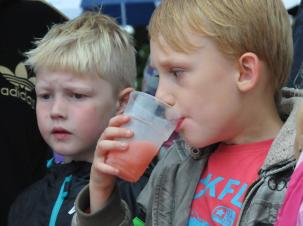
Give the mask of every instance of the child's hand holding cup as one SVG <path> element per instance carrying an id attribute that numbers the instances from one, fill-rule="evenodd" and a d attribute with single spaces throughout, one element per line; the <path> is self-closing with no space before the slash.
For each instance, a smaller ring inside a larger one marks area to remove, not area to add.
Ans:
<path id="1" fill-rule="evenodd" d="M 129 143 L 129 148 L 125 151 L 112 151 L 107 155 L 106 163 L 118 169 L 119 171 L 119 177 L 130 182 L 136 182 L 143 174 L 150 163 L 157 154 L 161 146 L 170 136 L 175 129 L 180 119 L 180 114 L 177 112 L 170 106 L 151 95 L 147 94 L 143 92 L 133 91 L 130 95 L 128 103 L 125 109 L 124 114 L 131 117 L 131 121 L 122 127 L 130 129 L 134 132 L 134 136 L 129 139 L 125 139 L 124 141 Z"/>

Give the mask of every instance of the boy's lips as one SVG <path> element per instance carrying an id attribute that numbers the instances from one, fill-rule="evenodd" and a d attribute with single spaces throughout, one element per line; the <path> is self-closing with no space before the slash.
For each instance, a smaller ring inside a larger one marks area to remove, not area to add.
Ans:
<path id="1" fill-rule="evenodd" d="M 182 117 L 178 120 L 175 131 L 178 132 L 180 131 L 182 124 L 185 119 L 185 117 Z"/>
<path id="2" fill-rule="evenodd" d="M 51 133 L 55 138 L 59 140 L 63 140 L 67 138 L 71 133 L 68 131 L 62 128 L 54 128 L 51 132 Z"/>

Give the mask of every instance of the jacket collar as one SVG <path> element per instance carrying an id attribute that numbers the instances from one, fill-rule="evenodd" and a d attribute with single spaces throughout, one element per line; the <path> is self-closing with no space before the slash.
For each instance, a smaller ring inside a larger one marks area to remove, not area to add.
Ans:
<path id="1" fill-rule="evenodd" d="M 60 164 L 62 163 L 53 163 L 53 164 L 50 168 L 50 173 L 56 177 L 64 177 L 71 174 L 77 177 L 81 177 L 86 176 L 90 174 L 91 163 L 82 161 L 73 161 L 69 163 Z"/>
<path id="2" fill-rule="evenodd" d="M 294 93 L 293 97 L 284 97 L 282 100 L 280 108 L 279 107 L 281 117 L 283 118 L 287 117 L 287 120 L 285 121 L 283 126 L 274 140 L 267 156 L 262 167 L 262 170 L 267 170 L 273 166 L 282 164 L 290 161 L 295 159 L 294 156 L 294 143 L 296 132 L 296 119 L 299 106 L 303 105 L 303 98 Z M 289 92 L 289 88 L 287 91 Z"/>

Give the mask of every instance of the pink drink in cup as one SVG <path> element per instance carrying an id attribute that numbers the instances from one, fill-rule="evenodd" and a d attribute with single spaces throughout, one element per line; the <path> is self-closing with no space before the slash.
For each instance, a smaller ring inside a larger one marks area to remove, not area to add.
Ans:
<path id="1" fill-rule="evenodd" d="M 163 142 L 167 140 L 176 127 L 179 120 L 180 116 L 172 107 L 162 102 L 153 96 L 142 92 L 135 91 L 131 93 L 129 101 L 124 112 L 125 115 L 131 116 L 131 121 L 123 127 L 128 128 L 134 132 L 133 138 L 122 140 L 129 143 L 129 149 L 126 151 L 113 151 L 108 154 L 106 162 L 119 170 L 119 177 L 130 182 L 136 182 L 143 174 L 150 163 L 157 154 Z"/>
<path id="2" fill-rule="evenodd" d="M 120 170 L 119 177 L 125 180 L 132 182 L 136 182 L 142 175 L 146 169 L 150 162 L 158 153 L 158 149 L 155 145 L 150 142 L 146 141 L 135 141 L 130 143 L 129 148 L 126 152 L 113 152 L 109 155 L 107 159 L 107 163 L 114 166 Z M 143 150 L 145 154 L 142 154 L 137 150 Z"/>

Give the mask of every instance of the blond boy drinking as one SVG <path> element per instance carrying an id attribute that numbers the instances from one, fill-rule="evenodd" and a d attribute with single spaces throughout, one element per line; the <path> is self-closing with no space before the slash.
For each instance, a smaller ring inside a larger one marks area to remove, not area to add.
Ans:
<path id="1" fill-rule="evenodd" d="M 80 189 L 89 182 L 90 169 L 98 139 L 108 123 L 109 119 L 117 113 L 121 112 L 134 83 L 136 75 L 135 52 L 131 39 L 127 33 L 117 25 L 113 19 L 98 13 L 89 12 L 63 24 L 53 26 L 42 40 L 37 41 L 37 47 L 27 53 L 28 57 L 27 63 L 36 71 L 36 92 L 37 98 L 36 109 L 38 125 L 43 138 L 54 151 L 64 157 L 64 164 L 57 164 L 53 163 L 48 174 L 41 180 L 30 187 L 17 199 L 10 212 L 9 225 L 31 226 L 46 225 L 52 226 L 65 225 L 70 225 L 74 209 L 75 198 Z"/>
<path id="2" fill-rule="evenodd" d="M 179 127 L 178 131 L 184 141 L 176 141 L 174 145 L 160 161 L 154 171 L 147 185 L 138 198 L 138 202 L 146 214 L 145 221 L 146 225 L 161 226 L 176 226 L 223 225 L 228 226 L 273 225 L 287 187 L 287 183 L 294 167 L 293 148 L 295 130 L 294 113 L 288 116 L 295 103 L 300 102 L 300 98 L 283 99 L 281 113 L 277 107 L 280 102 L 280 90 L 287 78 L 292 60 L 292 50 L 291 29 L 287 13 L 281 0 L 163 0 L 152 16 L 149 26 L 152 65 L 158 71 L 160 80 L 156 96 L 170 105 L 182 114 L 183 120 Z M 132 119 L 122 116 L 111 118 L 109 127 L 105 129 L 98 143 L 92 168 L 90 184 L 80 194 L 76 203 L 77 211 L 76 224 L 83 226 L 106 225 L 131 225 L 127 204 L 120 201 L 114 182 L 117 169 L 110 167 L 104 160 L 107 153 L 117 148 L 125 152 L 128 148 L 122 148 L 122 142 L 113 139 L 130 137 L 132 132 L 120 127 Z M 90 213 L 82 212 L 90 206 Z"/>

